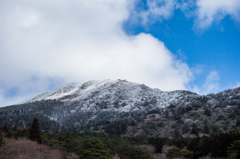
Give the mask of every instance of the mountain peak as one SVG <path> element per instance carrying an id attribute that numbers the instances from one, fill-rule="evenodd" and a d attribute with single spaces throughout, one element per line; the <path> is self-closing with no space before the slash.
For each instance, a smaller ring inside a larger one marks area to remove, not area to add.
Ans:
<path id="1" fill-rule="evenodd" d="M 134 82 L 130 82 L 126 80 L 120 80 L 122 79 L 114 80 L 107 79 L 102 81 L 89 81 L 82 84 L 74 83 L 70 83 L 60 87 L 52 91 L 46 92 L 37 96 L 30 98 L 18 104 L 31 103 L 36 101 L 57 100 L 65 103 L 70 106 L 73 103 L 81 103 L 77 109 L 81 109 L 81 111 L 90 111 L 88 110 L 96 111 L 103 108 L 108 111 L 122 111 L 126 112 L 133 111 L 139 111 L 145 109 L 143 105 L 149 105 L 148 109 L 163 108 L 167 106 L 171 103 L 175 103 L 181 101 L 180 96 L 187 93 L 184 91 L 180 91 L 164 92 L 158 89 L 153 89 L 143 84 L 139 84 Z M 189 93 L 190 96 L 198 96 L 197 94 Z M 99 103 L 102 103 L 100 107 L 99 108 Z"/>
<path id="2" fill-rule="evenodd" d="M 21 104 L 38 101 L 45 100 L 65 100 L 68 98 L 75 96 L 75 97 L 80 94 L 82 94 L 93 91 L 100 88 L 107 87 L 111 87 L 119 85 L 129 85 L 134 84 L 136 85 L 137 83 L 126 81 L 128 80 L 120 80 L 122 79 L 115 80 L 105 79 L 107 80 L 100 81 L 94 80 L 88 81 L 82 84 L 80 84 L 76 82 L 69 83 L 57 88 L 52 91 L 48 91 L 41 94 L 27 99 L 21 102 L 20 102 L 16 104 Z"/>

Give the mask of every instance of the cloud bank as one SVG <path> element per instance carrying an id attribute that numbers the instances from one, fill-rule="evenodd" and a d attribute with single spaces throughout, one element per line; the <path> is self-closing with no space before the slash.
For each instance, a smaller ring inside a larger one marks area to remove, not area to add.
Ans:
<path id="1" fill-rule="evenodd" d="M 238 0 L 179 0 L 147 0 L 147 9 L 138 11 L 139 12 L 135 12 L 133 18 L 140 17 L 141 20 L 144 25 L 150 24 L 155 22 L 156 21 L 161 21 L 170 19 L 174 14 L 175 10 L 179 9 L 185 13 L 188 18 L 192 16 L 195 20 L 194 29 L 197 30 L 204 30 L 210 27 L 214 22 L 217 23 L 222 20 L 222 19 L 228 15 L 233 19 L 238 22 L 240 21 L 240 1 Z"/>
<path id="2" fill-rule="evenodd" d="M 149 34 L 142 33 L 138 35 L 132 36 L 126 35 L 122 28 L 122 23 L 130 17 L 132 3 L 125 0 L 111 1 L 113 0 L 93 0 L 87 1 L 63 0 L 59 1 L 53 0 L 34 1 L 28 0 L 16 1 L 11 1 L 4 0 L 0 8 L 0 32 L 1 36 L 0 59 L 0 105 L 12 104 L 27 97 L 43 92 L 57 85 L 75 81 L 81 83 L 90 80 L 117 79 L 125 79 L 165 90 L 185 89 L 192 77 L 192 73 L 187 64 L 176 59 L 163 43 Z"/>

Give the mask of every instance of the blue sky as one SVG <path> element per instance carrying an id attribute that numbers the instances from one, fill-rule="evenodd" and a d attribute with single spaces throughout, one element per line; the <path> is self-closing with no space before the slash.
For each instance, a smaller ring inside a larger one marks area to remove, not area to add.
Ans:
<path id="1" fill-rule="evenodd" d="M 143 32 L 152 35 L 161 41 L 163 41 L 166 46 L 176 57 L 183 61 L 187 63 L 190 68 L 195 69 L 199 69 L 200 73 L 196 73 L 194 80 L 190 84 L 199 86 L 203 85 L 207 76 L 212 72 L 216 72 L 218 79 L 217 78 L 218 87 L 211 91 L 216 92 L 231 88 L 235 86 L 239 86 L 240 77 L 240 73 L 237 72 L 240 70 L 239 60 L 240 62 L 240 24 L 238 21 L 234 21 L 231 16 L 227 15 L 221 20 L 214 23 L 209 27 L 202 30 L 194 29 L 194 17 L 189 17 L 184 14 L 180 9 L 176 9 L 173 14 L 168 20 L 164 20 L 158 21 L 154 19 L 152 23 L 147 25 L 141 24 L 132 24 L 128 21 L 123 25 L 125 32 L 129 35 L 136 35 Z"/>
<path id="2" fill-rule="evenodd" d="M 239 71 L 240 51 L 240 0 L 234 0 L 129 0 L 91 0 L 87 1 L 63 0 L 52 0 L 37 2 L 29 0 L 16 0 L 12 1 L 2 0 L 0 8 L 0 106 L 3 106 L 16 103 L 30 97 L 56 88 L 70 82 L 84 83 L 89 80 L 124 79 L 143 84 L 166 91 L 183 89 L 193 91 L 202 94 L 215 93 L 223 90 L 240 86 L 240 75 Z"/>

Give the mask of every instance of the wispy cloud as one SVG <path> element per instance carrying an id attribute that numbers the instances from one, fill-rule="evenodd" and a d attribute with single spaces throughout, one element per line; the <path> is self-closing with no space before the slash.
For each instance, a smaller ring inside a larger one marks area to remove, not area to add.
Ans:
<path id="1" fill-rule="evenodd" d="M 204 66 L 200 64 L 198 64 L 190 69 L 192 70 L 192 71 L 194 75 L 200 75 L 204 72 L 203 71 Z"/>
<path id="2" fill-rule="evenodd" d="M 149 8 L 149 9 L 141 13 L 141 15 L 143 19 L 143 23 L 146 23 L 150 19 L 152 20 L 157 18 L 159 20 L 163 19 L 167 19 L 171 17 L 173 13 L 175 6 L 175 0 L 160 0 L 162 1 L 156 0 L 147 0 L 147 4 Z"/>
<path id="3" fill-rule="evenodd" d="M 161 21 L 169 19 L 174 15 L 175 10 L 179 9 L 183 12 L 184 12 L 187 17 L 191 17 L 195 18 L 194 29 L 197 31 L 203 31 L 210 27 L 214 22 L 218 22 L 222 20 L 225 16 L 230 15 L 232 19 L 236 21 L 240 21 L 240 1 L 238 0 L 184 0 L 178 1 L 180 0 L 147 0 L 147 4 L 148 8 L 134 13 L 134 18 L 139 17 L 144 25 L 151 24 L 157 21 Z"/>
<path id="4" fill-rule="evenodd" d="M 216 71 L 212 71 L 207 77 L 203 86 L 204 89 L 206 90 L 203 90 L 207 92 L 205 93 L 213 92 L 217 92 L 218 90 L 219 84 L 218 82 L 220 79 L 217 72 Z"/>
<path id="5" fill-rule="evenodd" d="M 130 10 L 132 11 L 132 15 L 131 20 L 132 20 L 136 22 L 136 19 L 140 19 L 143 25 L 151 24 L 157 21 L 161 21 L 166 20 L 171 18 L 174 14 L 175 9 L 188 10 L 188 8 L 192 5 L 190 5 L 189 1 L 183 1 L 180 3 L 176 0 L 147 0 L 145 9 Z M 142 3 L 143 2 L 138 0 L 135 4 L 136 6 L 138 3 Z"/>
<path id="6" fill-rule="evenodd" d="M 211 71 L 207 76 L 205 80 L 203 85 L 199 86 L 195 85 L 191 88 L 189 89 L 200 94 L 202 94 L 217 93 L 219 90 L 219 84 L 220 78 L 217 71 Z"/>
<path id="7" fill-rule="evenodd" d="M 183 61 L 187 61 L 187 57 L 181 49 L 178 49 L 177 52 L 177 58 L 182 60 Z"/>
<path id="8" fill-rule="evenodd" d="M 240 87 L 240 82 L 236 82 L 238 83 L 232 88 L 235 88 Z"/>
<path id="9" fill-rule="evenodd" d="M 195 27 L 198 29 L 205 29 L 210 27 L 211 26 L 213 22 L 218 22 L 223 19 L 226 15 L 230 15 L 234 20 L 239 21 L 240 19 L 240 1 L 238 0 L 198 0 L 196 4 L 197 4 L 196 16 Z"/>

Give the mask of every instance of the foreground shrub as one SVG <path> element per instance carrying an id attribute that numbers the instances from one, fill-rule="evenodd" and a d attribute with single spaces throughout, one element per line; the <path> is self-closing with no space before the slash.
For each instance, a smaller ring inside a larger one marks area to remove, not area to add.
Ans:
<path id="1" fill-rule="evenodd" d="M 184 150 L 182 150 L 181 153 L 182 157 L 187 159 L 190 158 L 188 159 L 192 158 L 193 154 L 194 153 L 186 149 Z"/>
<path id="2" fill-rule="evenodd" d="M 89 138 L 84 140 L 80 149 L 80 159 L 97 159 L 95 158 L 102 159 L 111 159 L 110 153 L 109 153 L 110 151 L 104 143 L 100 140 L 96 138 Z"/>
<path id="3" fill-rule="evenodd" d="M 189 159 L 193 157 L 193 152 L 190 151 L 186 149 L 182 150 L 179 148 L 175 147 L 173 148 L 168 150 L 166 156 L 166 157 L 170 159 L 177 158 Z"/>
<path id="4" fill-rule="evenodd" d="M 122 145 L 116 148 L 116 152 L 121 158 L 128 159 L 154 159 L 152 153 L 145 148 L 137 147 L 129 145 Z"/>
<path id="5" fill-rule="evenodd" d="M 166 156 L 166 157 L 170 159 L 177 158 L 182 156 L 181 151 L 182 150 L 176 147 L 173 148 L 168 150 Z"/>

